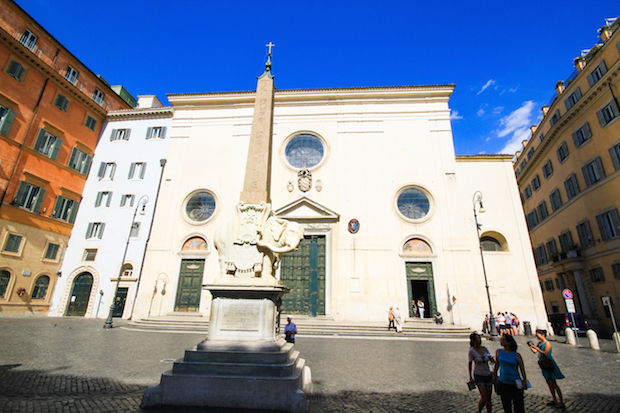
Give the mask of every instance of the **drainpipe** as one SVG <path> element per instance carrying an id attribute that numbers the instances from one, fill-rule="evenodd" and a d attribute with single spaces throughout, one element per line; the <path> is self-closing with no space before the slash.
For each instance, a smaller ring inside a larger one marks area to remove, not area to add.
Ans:
<path id="1" fill-rule="evenodd" d="M 8 179 L 6 186 L 2 192 L 2 194 L 0 197 L 0 207 L 3 205 L 5 197 L 9 187 L 14 175 L 22 153 L 30 130 L 38 111 L 39 106 L 43 95 L 49 80 L 49 78 L 46 78 L 36 103 L 33 110 L 33 114 L 28 125 L 26 132 L 22 141 L 15 161 Z"/>
<path id="2" fill-rule="evenodd" d="M 146 241 L 145 243 L 144 250 L 137 281 L 133 300 L 132 301 L 130 314 L 128 319 L 131 320 L 133 316 L 133 312 L 135 307 L 135 303 L 139 289 L 143 267 L 145 260 L 146 252 L 150 238 L 154 222 L 155 214 L 163 176 L 163 174 L 167 160 L 165 159 L 160 159 L 160 163 L 161 169 L 159 182 L 157 191 L 156 196 L 154 201 L 153 212 Z"/>

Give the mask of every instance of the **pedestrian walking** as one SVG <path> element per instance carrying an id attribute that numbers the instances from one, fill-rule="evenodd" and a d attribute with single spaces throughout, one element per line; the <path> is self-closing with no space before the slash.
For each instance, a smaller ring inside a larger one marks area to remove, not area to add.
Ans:
<path id="1" fill-rule="evenodd" d="M 565 378 L 552 355 L 552 348 L 551 344 L 546 337 L 546 330 L 540 329 L 536 329 L 536 336 L 539 341 L 535 346 L 531 341 L 527 343 L 533 353 L 538 353 L 539 358 L 538 363 L 541 369 L 541 372 L 546 381 L 552 397 L 552 401 L 548 402 L 547 405 L 565 409 L 565 406 L 562 393 L 556 381 Z"/>
<path id="2" fill-rule="evenodd" d="M 291 316 L 287 316 L 287 323 L 285 327 L 285 340 L 290 343 L 295 343 L 295 336 L 297 333 L 297 329 L 296 325 L 292 322 L 292 318 Z"/>
<path id="3" fill-rule="evenodd" d="M 418 299 L 417 302 L 418 311 L 420 316 L 420 318 L 424 318 L 425 306 L 423 301 L 421 300 L 423 299 Z"/>
<path id="4" fill-rule="evenodd" d="M 524 391 L 527 387 L 527 379 L 522 357 L 517 351 L 517 344 L 514 338 L 509 335 L 502 335 L 500 339 L 500 344 L 502 348 L 498 349 L 495 356 L 496 361 L 493 373 L 496 388 L 496 392 L 500 395 L 504 413 L 513 413 L 513 406 L 515 413 L 524 413 Z"/>
<path id="5" fill-rule="evenodd" d="M 395 326 L 397 333 L 402 333 L 402 316 L 399 307 L 396 307 L 395 311 L 394 312 L 394 318 Z"/>
<path id="6" fill-rule="evenodd" d="M 416 301 L 414 300 L 411 301 L 412 311 L 412 315 L 413 317 L 417 317 L 417 310 Z"/>
<path id="7" fill-rule="evenodd" d="M 505 324 L 504 326 L 505 320 L 503 313 L 499 312 L 498 311 L 496 318 L 496 323 L 498 326 L 498 331 L 500 335 L 503 335 L 504 334 Z"/>
<path id="8" fill-rule="evenodd" d="M 512 334 L 513 336 L 517 336 L 518 334 L 518 330 L 519 322 L 517 317 L 514 313 L 510 313 L 511 319 L 512 330 Z"/>
<path id="9" fill-rule="evenodd" d="M 480 394 L 480 399 L 478 402 L 478 413 L 481 413 L 482 409 L 486 408 L 487 413 L 492 413 L 492 373 L 488 365 L 488 361 L 495 362 L 493 357 L 487 348 L 482 346 L 481 340 L 481 336 L 474 331 L 470 336 L 470 343 L 468 369 L 469 371 L 469 381 L 477 386 Z M 474 365 L 472 378 L 472 364 Z"/>
<path id="10" fill-rule="evenodd" d="M 388 317 L 388 321 L 389 321 L 388 326 L 388 330 L 389 332 L 390 328 L 394 328 L 396 331 L 396 328 L 394 324 L 394 314 L 393 307 L 391 307 L 389 308 Z"/>

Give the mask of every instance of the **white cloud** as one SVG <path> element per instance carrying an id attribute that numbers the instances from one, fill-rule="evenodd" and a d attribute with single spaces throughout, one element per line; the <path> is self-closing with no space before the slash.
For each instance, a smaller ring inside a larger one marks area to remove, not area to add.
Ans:
<path id="1" fill-rule="evenodd" d="M 488 153 L 485 151 L 481 151 L 477 154 L 480 155 L 484 155 Z"/>
<path id="2" fill-rule="evenodd" d="M 477 95 L 479 95 L 485 91 L 485 90 L 491 86 L 496 84 L 496 81 L 492 79 L 489 79 L 482 87 L 477 93 Z"/>
<path id="3" fill-rule="evenodd" d="M 513 93 L 514 93 L 518 90 L 520 85 L 517 85 L 516 87 L 508 89 L 508 92 Z"/>
<path id="4" fill-rule="evenodd" d="M 485 110 L 482 108 L 480 108 L 476 113 L 478 117 L 482 117 L 485 113 Z"/>
<path id="5" fill-rule="evenodd" d="M 498 115 L 502 113 L 501 112 L 505 109 L 504 108 L 503 106 L 498 106 L 493 109 L 493 113 L 494 115 Z"/>
<path id="6" fill-rule="evenodd" d="M 463 119 L 463 116 L 459 115 L 458 111 L 456 110 L 451 110 L 450 120 L 458 120 Z"/>
<path id="7" fill-rule="evenodd" d="M 509 114 L 501 118 L 499 122 L 499 127 L 497 131 L 497 136 L 501 138 L 505 137 L 509 137 L 503 148 L 500 152 L 512 154 L 521 148 L 521 142 L 530 138 L 530 127 L 536 118 L 534 112 L 535 102 L 531 101 L 525 101 L 520 107 Z"/>
<path id="8" fill-rule="evenodd" d="M 491 139 L 491 137 L 487 137 L 485 140 L 485 142 L 489 142 Z"/>

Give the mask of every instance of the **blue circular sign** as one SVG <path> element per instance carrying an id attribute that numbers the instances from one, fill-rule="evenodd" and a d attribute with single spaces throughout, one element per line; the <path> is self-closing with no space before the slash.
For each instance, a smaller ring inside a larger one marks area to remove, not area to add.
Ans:
<path id="1" fill-rule="evenodd" d="M 562 292 L 563 297 L 566 299 L 571 299 L 573 298 L 573 294 L 571 290 L 567 289 L 564 289 Z"/>

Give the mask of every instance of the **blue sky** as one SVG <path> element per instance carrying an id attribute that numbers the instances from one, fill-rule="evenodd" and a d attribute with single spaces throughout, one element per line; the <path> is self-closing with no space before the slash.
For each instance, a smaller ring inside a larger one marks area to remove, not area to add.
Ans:
<path id="1" fill-rule="evenodd" d="M 556 80 L 567 78 L 573 70 L 573 59 L 597 42 L 597 29 L 604 24 L 604 19 L 620 15 L 618 4 L 610 1 L 453 1 L 274 1 L 270 2 L 230 1 L 98 1 L 68 2 L 45 0 L 17 0 L 19 4 L 82 61 L 112 84 L 122 84 L 133 94 L 156 94 L 167 104 L 166 93 L 179 93 L 252 90 L 263 68 L 268 40 L 276 44 L 273 53 L 273 69 L 278 89 L 440 84 L 455 83 L 456 87 L 450 102 L 456 154 L 513 153 L 540 115 L 540 109 L 552 96 Z"/>

